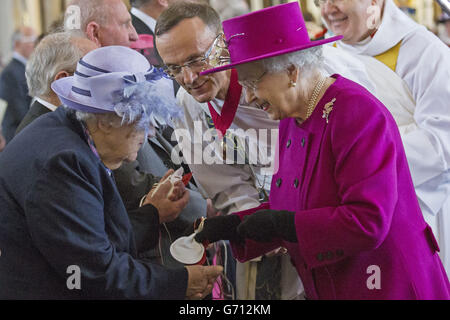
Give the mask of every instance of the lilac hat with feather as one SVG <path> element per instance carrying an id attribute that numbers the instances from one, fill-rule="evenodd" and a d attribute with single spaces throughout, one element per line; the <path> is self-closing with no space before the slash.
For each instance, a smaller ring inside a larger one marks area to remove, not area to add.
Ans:
<path id="1" fill-rule="evenodd" d="M 52 88 L 66 107 L 88 113 L 106 113 L 113 112 L 123 119 L 123 122 L 132 123 L 137 122 L 144 127 L 149 124 L 156 126 L 160 123 L 171 123 L 171 119 L 179 117 L 182 112 L 177 105 L 174 96 L 164 95 L 164 90 L 160 90 L 159 82 L 164 76 L 164 72 L 160 69 L 151 66 L 146 58 L 136 51 L 126 47 L 118 46 L 108 46 L 91 51 L 79 61 L 74 76 L 63 78 L 52 83 Z"/>

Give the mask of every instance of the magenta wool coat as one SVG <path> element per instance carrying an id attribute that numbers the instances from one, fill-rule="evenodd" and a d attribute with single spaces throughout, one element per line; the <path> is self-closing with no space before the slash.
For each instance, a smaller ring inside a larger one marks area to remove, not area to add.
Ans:
<path id="1" fill-rule="evenodd" d="M 241 218 L 263 208 L 296 212 L 295 223 L 299 243 L 291 243 L 277 239 L 270 243 L 259 243 L 249 240 L 243 246 L 232 243 L 233 253 L 238 260 L 245 261 L 259 256 L 280 246 L 286 247 L 303 282 L 307 298 L 312 299 L 450 299 L 450 284 L 438 255 L 439 248 L 431 230 L 423 218 L 414 189 L 400 135 L 397 126 L 389 112 L 374 96 L 357 84 L 335 74 L 336 81 L 327 91 L 310 118 L 299 126 L 293 118 L 281 120 L 279 131 L 279 170 L 273 177 L 269 202 L 258 208 L 237 213 Z"/>

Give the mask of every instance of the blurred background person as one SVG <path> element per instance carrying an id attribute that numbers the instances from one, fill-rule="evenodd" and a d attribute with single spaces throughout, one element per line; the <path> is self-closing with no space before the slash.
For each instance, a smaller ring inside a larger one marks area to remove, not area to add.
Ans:
<path id="1" fill-rule="evenodd" d="M 55 81 L 74 74 L 78 61 L 89 52 L 97 48 L 96 44 L 86 38 L 67 33 L 59 33 L 51 34 L 43 38 L 29 59 L 26 69 L 26 77 L 30 95 L 36 98 L 34 102 L 17 129 L 16 135 L 33 121 L 42 115 L 56 110 L 61 104 L 61 102 L 56 94 L 51 88 L 51 84 Z"/>
<path id="2" fill-rule="evenodd" d="M 250 12 L 250 8 L 246 0 L 230 0 L 226 1 L 220 0 L 210 0 L 209 2 L 210 6 L 214 8 L 218 12 L 219 16 L 222 21 L 238 16 L 245 14 Z"/>
<path id="3" fill-rule="evenodd" d="M 165 9 L 166 10 L 169 5 L 181 0 L 131 0 L 130 3 L 132 7 L 130 12 L 132 19 L 132 23 L 135 28 L 138 35 L 151 35 L 153 38 L 157 19 Z M 167 91 L 171 91 L 175 96 L 179 88 L 178 82 L 165 79 L 164 83 L 167 87 Z M 153 56 L 149 58 L 153 65 L 161 66 L 162 68 L 163 62 L 154 44 Z M 168 133 L 170 137 L 172 133 Z"/>
<path id="4" fill-rule="evenodd" d="M 31 98 L 29 95 L 25 75 L 25 69 L 27 61 L 34 50 L 37 37 L 36 33 L 32 27 L 23 27 L 15 31 L 12 38 L 12 42 L 14 50 L 12 59 L 2 72 L 0 76 L 0 99 L 6 100 L 7 106 L 2 125 L 2 131 L 7 143 L 12 139 L 18 126 L 28 111 L 31 103 Z"/>
<path id="5" fill-rule="evenodd" d="M 134 27 L 133 28 L 131 17 L 124 2 L 120 0 L 71 0 L 68 6 L 77 6 L 80 10 L 81 15 L 80 22 L 80 31 L 84 33 L 90 40 L 94 42 L 100 47 L 104 46 L 117 45 L 129 47 L 132 42 L 137 41 L 138 36 Z M 65 31 L 75 30 L 72 25 L 68 23 L 68 19 L 65 20 Z"/>

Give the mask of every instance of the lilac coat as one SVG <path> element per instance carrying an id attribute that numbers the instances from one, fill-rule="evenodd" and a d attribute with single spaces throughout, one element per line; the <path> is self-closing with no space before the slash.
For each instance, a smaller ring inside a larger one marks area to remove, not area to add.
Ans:
<path id="1" fill-rule="evenodd" d="M 241 261 L 252 259 L 280 246 L 286 247 L 305 287 L 306 295 L 309 299 L 450 299 L 450 284 L 437 253 L 439 249 L 430 227 L 424 221 L 414 189 L 400 135 L 395 122 L 387 109 L 373 95 L 357 84 L 335 74 L 336 81 L 327 91 L 310 118 L 299 127 L 293 118 L 283 119 L 280 124 L 279 153 L 279 170 L 273 177 L 270 201 L 258 208 L 294 211 L 298 243 L 290 243 L 278 239 L 270 243 L 258 243 L 247 239 L 245 247 L 232 243 L 234 256 Z M 334 98 L 336 99 L 326 122 L 324 115 L 324 106 Z M 258 210 L 253 209 L 237 213 L 241 218 Z"/>

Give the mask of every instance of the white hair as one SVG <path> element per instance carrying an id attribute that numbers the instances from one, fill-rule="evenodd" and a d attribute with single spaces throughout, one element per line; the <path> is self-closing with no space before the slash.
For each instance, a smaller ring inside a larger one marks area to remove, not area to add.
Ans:
<path id="1" fill-rule="evenodd" d="M 264 69 L 269 73 L 275 73 L 280 72 L 288 68 L 292 65 L 300 69 L 303 75 L 308 75 L 313 72 L 319 72 L 323 73 L 324 68 L 323 61 L 322 46 L 318 46 L 310 48 L 303 50 L 294 52 L 261 60 Z"/>
<path id="2" fill-rule="evenodd" d="M 23 39 L 23 35 L 21 31 L 22 30 L 15 30 L 12 36 L 11 35 L 11 40 L 12 48 L 14 51 L 17 42 L 21 41 L 22 37 Z"/>
<path id="3" fill-rule="evenodd" d="M 109 7 L 104 0 L 71 0 L 68 5 L 68 8 L 75 6 L 79 8 L 80 16 L 80 28 L 82 32 L 85 32 L 88 24 L 93 21 L 94 21 L 101 25 L 107 22 L 109 11 Z M 69 12 L 66 12 L 64 24 L 65 31 L 72 32 L 75 30 L 67 23 L 68 19 L 74 18 L 67 14 Z"/>
<path id="4" fill-rule="evenodd" d="M 76 110 L 75 113 L 76 119 L 85 123 L 92 121 L 100 121 L 113 127 L 117 128 L 122 126 L 123 125 L 122 120 L 117 114 L 113 112 L 105 113 L 93 113 L 80 111 Z"/>
<path id="5" fill-rule="evenodd" d="M 83 52 L 77 46 L 74 40 L 77 37 L 71 34 L 61 32 L 48 35 L 43 39 L 33 53 L 28 62 L 26 68 L 26 77 L 30 95 L 35 97 L 48 96 L 51 92 L 51 84 L 58 73 L 65 70 L 69 73 L 74 73 L 78 62 L 83 56 Z"/>

